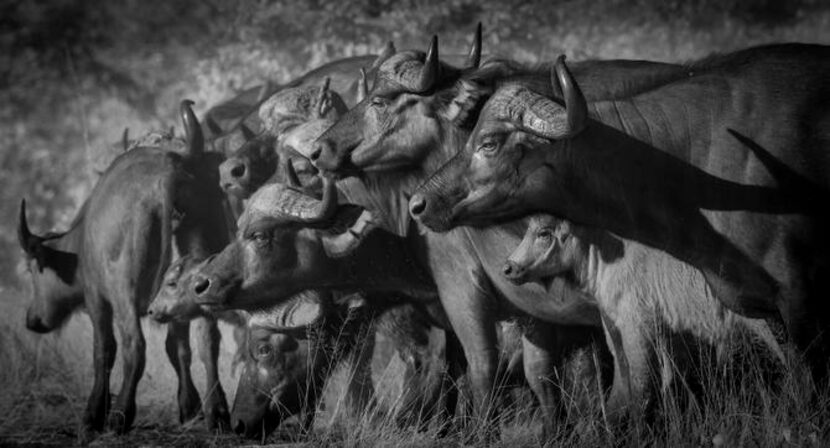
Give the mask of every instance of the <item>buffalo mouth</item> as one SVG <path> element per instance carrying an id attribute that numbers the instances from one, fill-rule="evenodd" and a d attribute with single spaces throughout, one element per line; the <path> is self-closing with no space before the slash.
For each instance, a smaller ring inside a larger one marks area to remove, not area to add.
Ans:
<path id="1" fill-rule="evenodd" d="M 229 303 L 241 290 L 242 283 L 241 279 L 226 281 L 213 277 L 203 277 L 192 280 L 190 290 L 194 297 L 197 304 L 211 311 L 218 311 L 227 308 Z"/>
<path id="2" fill-rule="evenodd" d="M 334 154 L 328 155 L 324 152 L 316 157 L 312 154 L 312 161 L 313 165 L 322 175 L 329 176 L 335 179 L 341 179 L 352 176 L 359 176 L 362 171 L 354 162 L 353 157 L 354 150 L 362 143 L 358 141 L 343 147 L 341 150 Z"/>
<path id="3" fill-rule="evenodd" d="M 161 324 L 165 324 L 173 321 L 173 317 L 167 313 L 159 311 L 150 310 L 149 314 L 152 319 L 156 322 Z"/>
<path id="4" fill-rule="evenodd" d="M 227 195 L 236 197 L 242 199 L 247 199 L 251 193 L 247 187 L 237 182 L 227 182 L 222 184 L 221 188 Z"/>
<path id="5" fill-rule="evenodd" d="M 557 276 L 551 275 L 549 276 L 543 276 L 536 281 L 544 288 L 546 292 L 552 292 L 554 284 L 556 280 Z"/>

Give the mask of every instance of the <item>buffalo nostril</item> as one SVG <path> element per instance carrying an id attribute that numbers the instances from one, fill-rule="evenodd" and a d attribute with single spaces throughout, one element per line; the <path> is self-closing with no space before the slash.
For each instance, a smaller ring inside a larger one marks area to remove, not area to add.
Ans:
<path id="1" fill-rule="evenodd" d="M 415 194 L 410 200 L 409 204 L 410 212 L 413 216 L 417 216 L 423 213 L 426 209 L 427 203 L 424 197 L 419 194 Z"/>
<path id="2" fill-rule="evenodd" d="M 229 171 L 229 173 L 233 178 L 240 178 L 244 176 L 246 171 L 246 168 L 244 164 L 240 164 L 235 166 Z"/>
<path id="3" fill-rule="evenodd" d="M 49 328 L 45 325 L 43 323 L 40 318 L 36 317 L 34 318 L 27 318 L 26 327 L 31 331 L 38 333 L 45 333 L 49 331 Z"/>
<path id="4" fill-rule="evenodd" d="M 325 148 L 328 144 L 323 141 L 316 141 L 313 146 L 312 151 L 309 155 L 309 159 L 312 161 L 317 161 L 321 156 Z"/>
<path id="5" fill-rule="evenodd" d="M 201 295 L 209 289 L 210 285 L 210 278 L 201 278 L 195 282 L 193 290 L 197 295 Z"/>
<path id="6" fill-rule="evenodd" d="M 244 435 L 245 433 L 246 427 L 245 423 L 241 420 L 237 420 L 233 428 L 235 433 L 238 435 Z"/>
<path id="7" fill-rule="evenodd" d="M 154 312 L 153 308 L 149 308 L 147 311 L 148 315 L 152 316 L 154 313 Z"/>
<path id="8" fill-rule="evenodd" d="M 503 270 L 503 274 L 508 277 L 512 275 L 514 270 L 513 271 L 513 266 L 509 263 L 508 263 L 504 265 Z"/>
<path id="9" fill-rule="evenodd" d="M 321 155 L 322 151 L 322 150 L 319 146 L 315 146 L 313 150 L 310 155 L 310 160 L 315 161 L 319 159 Z"/>

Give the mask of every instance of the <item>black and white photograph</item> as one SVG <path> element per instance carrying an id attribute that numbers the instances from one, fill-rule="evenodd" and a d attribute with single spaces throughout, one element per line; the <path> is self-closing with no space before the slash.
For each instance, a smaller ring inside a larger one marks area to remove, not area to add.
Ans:
<path id="1" fill-rule="evenodd" d="M 472 447 L 830 447 L 830 1 L 819 0 L 0 0 L 0 447 Z"/>

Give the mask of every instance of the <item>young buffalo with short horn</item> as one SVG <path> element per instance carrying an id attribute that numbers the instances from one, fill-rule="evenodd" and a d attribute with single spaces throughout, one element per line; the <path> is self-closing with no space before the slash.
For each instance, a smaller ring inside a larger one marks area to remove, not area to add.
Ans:
<path id="1" fill-rule="evenodd" d="M 626 407 L 634 416 L 644 409 L 650 412 L 658 400 L 657 390 L 667 391 L 675 384 L 697 384 L 691 373 L 700 370 L 684 362 L 699 359 L 701 343 L 714 347 L 720 356 L 725 357 L 740 333 L 746 334 L 762 343 L 784 364 L 783 354 L 765 321 L 748 319 L 725 309 L 713 294 L 699 271 L 664 252 L 635 242 L 617 237 L 608 232 L 589 228 L 547 215 L 535 215 L 530 218 L 527 230 L 521 243 L 506 261 L 504 275 L 516 283 L 539 282 L 548 285 L 556 277 L 568 278 L 597 302 L 602 312 L 606 338 L 615 358 L 615 377 L 607 408 L 609 414 L 619 418 Z M 689 375 L 679 382 L 673 378 L 679 375 Z"/>

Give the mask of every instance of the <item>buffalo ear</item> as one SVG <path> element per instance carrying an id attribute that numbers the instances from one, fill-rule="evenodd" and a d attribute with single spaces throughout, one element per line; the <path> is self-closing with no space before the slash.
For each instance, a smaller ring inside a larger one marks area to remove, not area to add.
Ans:
<path id="1" fill-rule="evenodd" d="M 129 141 L 130 143 L 129 135 L 129 128 L 127 127 L 126 126 L 122 134 L 122 149 L 125 153 L 129 148 Z"/>
<path id="2" fill-rule="evenodd" d="M 78 265 L 78 258 L 77 254 L 63 251 L 51 248 L 45 245 L 40 244 L 36 258 L 41 272 L 47 267 L 53 270 L 60 279 L 65 283 L 71 285 L 74 281 L 76 272 Z"/>
<path id="3" fill-rule="evenodd" d="M 315 300 L 297 300 L 288 312 L 284 316 L 283 327 L 289 329 L 300 329 L 309 327 L 319 321 L 324 315 L 322 302 Z"/>
<path id="4" fill-rule="evenodd" d="M 260 327 L 267 328 L 277 331 L 292 331 L 303 330 L 321 321 L 325 316 L 325 303 L 317 292 L 307 291 L 296 295 L 287 301 L 266 310 L 251 313 L 248 323 L 249 327 Z"/>
<path id="5" fill-rule="evenodd" d="M 449 102 L 444 105 L 442 114 L 449 121 L 457 125 L 462 126 L 469 121 L 475 121 L 489 91 L 489 89 L 479 84 L 465 80 L 458 82 L 453 90 L 454 93 L 451 99 L 443 99 Z"/>
<path id="6" fill-rule="evenodd" d="M 353 293 L 347 295 L 338 301 L 339 304 L 345 308 L 347 319 L 353 319 L 365 312 L 370 310 L 369 304 L 364 295 L 360 293 Z"/>
<path id="7" fill-rule="evenodd" d="M 572 234 L 573 229 L 569 221 L 562 219 L 556 226 L 554 230 L 554 235 L 560 245 L 564 245 Z"/>

